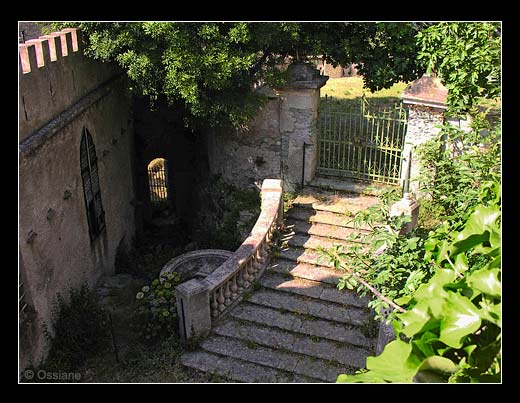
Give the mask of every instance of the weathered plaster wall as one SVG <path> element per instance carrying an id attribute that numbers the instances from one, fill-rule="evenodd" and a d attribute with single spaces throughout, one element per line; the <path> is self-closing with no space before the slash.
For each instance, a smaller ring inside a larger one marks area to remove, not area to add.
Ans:
<path id="1" fill-rule="evenodd" d="M 134 235 L 134 188 L 132 171 L 133 129 L 130 100 L 127 96 L 124 81 L 117 79 L 99 84 L 109 78 L 106 66 L 102 65 L 96 74 L 92 64 L 79 57 L 61 64 L 58 60 L 51 75 L 48 70 L 33 69 L 30 73 L 20 75 L 20 99 L 24 98 L 25 110 L 20 108 L 19 199 L 19 239 L 20 269 L 23 273 L 31 313 L 28 321 L 22 324 L 20 343 L 20 364 L 22 368 L 31 362 L 37 364 L 48 348 L 41 327 L 44 323 L 51 324 L 51 312 L 57 292 L 67 297 L 69 288 L 87 282 L 92 288 L 101 276 L 113 273 L 116 251 L 119 245 L 129 248 Z M 95 240 L 90 240 L 80 167 L 80 141 L 84 126 L 91 133 L 96 150 L 101 194 L 105 215 L 106 228 Z M 52 86 L 53 92 L 49 92 L 53 80 L 63 83 Z M 62 65 L 63 77 L 59 74 Z"/>
<path id="2" fill-rule="evenodd" d="M 282 179 L 286 190 L 292 190 L 301 185 L 303 175 L 306 184 L 313 179 L 317 161 L 317 131 L 316 123 L 321 88 L 329 77 L 319 75 L 319 71 L 308 63 L 295 63 L 288 67 L 290 77 L 285 88 L 277 90 L 275 99 L 270 100 L 259 112 L 247 132 L 235 131 L 207 131 L 206 136 L 206 145 L 211 174 L 220 174 L 224 180 L 240 187 L 260 186 L 263 179 Z M 303 151 L 305 146 L 305 164 Z"/>
<path id="3" fill-rule="evenodd" d="M 282 138 L 280 132 L 280 99 L 274 99 L 269 101 L 260 111 L 250 126 L 250 130 L 246 131 L 228 130 L 211 130 L 206 133 L 206 140 L 210 170 L 211 175 L 221 175 L 225 181 L 241 188 L 246 188 L 255 185 L 260 188 L 262 181 L 267 178 L 281 178 Z"/>

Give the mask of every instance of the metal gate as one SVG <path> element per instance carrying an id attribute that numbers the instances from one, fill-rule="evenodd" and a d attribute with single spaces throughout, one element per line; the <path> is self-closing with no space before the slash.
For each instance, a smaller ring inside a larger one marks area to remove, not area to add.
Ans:
<path id="1" fill-rule="evenodd" d="M 167 198 L 167 180 L 165 171 L 166 163 L 166 162 L 163 158 L 152 161 L 148 168 L 148 173 L 150 196 L 151 204 L 165 202 Z"/>
<path id="2" fill-rule="evenodd" d="M 359 106 L 348 108 L 339 106 L 340 104 L 326 98 L 320 105 L 319 120 L 318 159 L 317 174 L 325 174 L 390 184 L 398 184 L 401 172 L 401 159 L 407 125 L 407 114 L 402 103 L 389 107 L 372 107 L 363 95 Z"/>

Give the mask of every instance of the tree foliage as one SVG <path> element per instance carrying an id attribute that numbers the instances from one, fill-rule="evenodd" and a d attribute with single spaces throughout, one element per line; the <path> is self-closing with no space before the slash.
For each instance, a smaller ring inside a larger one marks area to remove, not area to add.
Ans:
<path id="1" fill-rule="evenodd" d="M 389 87 L 399 81 L 408 81 L 416 78 L 423 72 L 415 63 L 416 46 L 415 36 L 424 26 L 410 23 L 293 22 L 82 22 L 54 24 L 54 29 L 72 26 L 80 28 L 86 40 L 86 55 L 99 60 L 117 62 L 126 72 L 136 93 L 152 97 L 165 96 L 171 104 L 185 109 L 192 123 L 216 126 L 230 124 L 238 128 L 249 121 L 266 98 L 254 89 L 254 83 L 265 83 L 275 88 L 283 85 L 285 76 L 279 65 L 291 60 L 307 60 L 318 55 L 332 65 L 358 63 L 367 87 L 372 91 Z"/>
<path id="2" fill-rule="evenodd" d="M 437 73 L 449 91 L 447 103 L 451 111 L 455 113 L 469 112 L 478 102 L 482 98 L 492 99 L 501 96 L 501 22 L 441 22 L 417 33 L 417 39 L 420 50 L 418 54 L 418 59 L 428 70 Z"/>

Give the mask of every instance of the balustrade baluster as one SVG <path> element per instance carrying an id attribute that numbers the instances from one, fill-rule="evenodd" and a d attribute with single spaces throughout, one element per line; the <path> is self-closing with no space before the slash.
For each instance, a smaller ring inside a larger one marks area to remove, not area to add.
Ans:
<path id="1" fill-rule="evenodd" d="M 219 294 L 217 299 L 219 304 L 218 309 L 221 313 L 225 308 L 225 299 L 224 295 L 223 286 L 222 286 L 220 287 L 219 288 Z"/>
<path id="2" fill-rule="evenodd" d="M 254 256 L 253 256 L 248 263 L 248 267 L 249 281 L 252 283 L 254 281 L 255 277 L 256 267 L 254 259 Z"/>
<path id="3" fill-rule="evenodd" d="M 224 286 L 225 288 L 224 294 L 225 300 L 225 305 L 229 305 L 232 302 L 231 297 L 230 282 L 231 281 L 227 280 Z"/>
<path id="4" fill-rule="evenodd" d="M 236 283 L 238 287 L 238 293 L 242 293 L 242 292 L 244 289 L 243 269 L 243 265 L 239 270 L 236 276 Z"/>
<path id="5" fill-rule="evenodd" d="M 238 274 L 233 276 L 230 282 L 231 284 L 230 283 L 231 296 L 232 300 L 235 300 L 238 296 L 238 289 L 237 280 Z"/>
<path id="6" fill-rule="evenodd" d="M 213 291 L 211 294 L 211 313 L 213 317 L 216 317 L 218 314 L 218 304 L 216 295 L 216 291 Z"/>
<path id="7" fill-rule="evenodd" d="M 244 266 L 242 270 L 242 274 L 244 281 L 244 287 L 247 288 L 249 287 L 251 283 L 249 273 L 249 266 L 250 262 L 248 261 Z"/>

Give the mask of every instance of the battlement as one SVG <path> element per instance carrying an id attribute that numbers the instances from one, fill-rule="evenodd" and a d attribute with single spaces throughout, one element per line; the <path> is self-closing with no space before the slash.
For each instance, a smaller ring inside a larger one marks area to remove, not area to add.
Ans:
<path id="1" fill-rule="evenodd" d="M 29 40 L 19 45 L 20 63 L 22 74 L 27 74 L 45 66 L 49 66 L 49 64 L 56 61 L 61 57 L 67 57 L 70 53 L 79 51 L 78 38 L 78 33 L 76 28 L 67 28 L 58 32 L 54 32 L 48 35 L 41 36 L 37 39 Z"/>
<path id="2" fill-rule="evenodd" d="M 29 40 L 19 46 L 19 139 L 20 143 L 86 97 L 93 91 L 104 85 L 116 76 L 121 75 L 121 69 L 114 63 L 106 63 L 86 57 L 83 53 L 81 31 L 75 28 L 68 28 L 48 35 L 43 35 L 36 39 Z"/>

